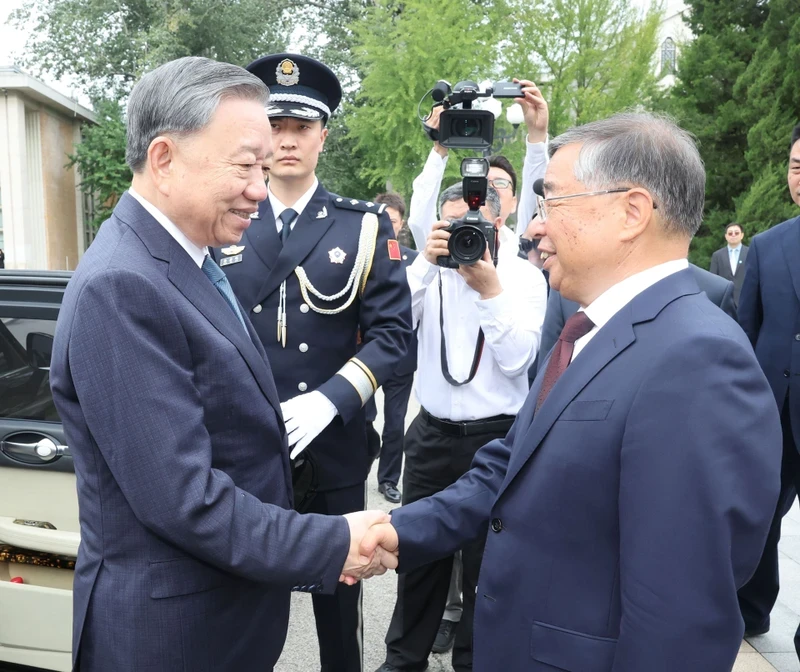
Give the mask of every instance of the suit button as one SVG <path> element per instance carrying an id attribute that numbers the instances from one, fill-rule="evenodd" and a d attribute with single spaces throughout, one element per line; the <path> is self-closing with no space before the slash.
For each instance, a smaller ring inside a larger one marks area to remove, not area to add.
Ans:
<path id="1" fill-rule="evenodd" d="M 497 518 L 495 518 L 491 520 L 491 530 L 497 533 L 499 532 L 503 529 L 503 525 L 501 519 Z"/>
<path id="2" fill-rule="evenodd" d="M 796 334 L 794 338 L 795 338 L 796 341 L 800 341 L 800 333 L 799 333 L 797 334 Z"/>
<path id="3" fill-rule="evenodd" d="M 259 304 L 254 307 L 252 312 L 258 314 L 262 311 L 262 305 Z"/>
<path id="4" fill-rule="evenodd" d="M 299 351 L 303 353 L 307 352 L 308 350 L 308 345 L 305 343 L 301 343 L 299 346 Z"/>
<path id="5" fill-rule="evenodd" d="M 785 370 L 783 373 L 783 375 L 785 378 L 789 378 L 790 376 L 790 372 L 789 370 Z"/>
<path id="6" fill-rule="evenodd" d="M 309 306 L 306 304 L 304 303 L 300 305 L 300 312 L 303 313 L 308 313 L 309 309 Z"/>
<path id="7" fill-rule="evenodd" d="M 302 392 L 305 392 L 307 389 L 307 384 L 303 382 L 300 382 L 298 385 L 298 390 Z"/>

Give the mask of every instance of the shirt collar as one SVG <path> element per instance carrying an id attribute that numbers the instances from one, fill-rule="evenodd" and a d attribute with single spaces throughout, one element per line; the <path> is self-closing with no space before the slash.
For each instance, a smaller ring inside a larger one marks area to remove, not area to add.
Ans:
<path id="1" fill-rule="evenodd" d="M 728 246 L 729 251 L 740 250 L 742 245 L 741 242 L 740 244 L 734 247 L 733 247 L 729 245 Z"/>
<path id="2" fill-rule="evenodd" d="M 158 208 L 152 204 L 130 187 L 128 191 L 131 196 L 136 199 L 149 214 L 174 238 L 189 255 L 196 264 L 201 268 L 208 251 L 207 247 L 199 247 L 194 243 L 167 217 Z"/>
<path id="3" fill-rule="evenodd" d="M 313 184 L 292 206 L 286 206 L 276 197 L 268 186 L 268 198 L 273 212 L 274 218 L 276 222 L 285 209 L 290 207 L 297 212 L 298 216 L 301 215 L 316 191 L 319 185 L 319 180 L 315 177 Z"/>
<path id="4" fill-rule="evenodd" d="M 688 268 L 688 262 L 685 258 L 660 264 L 631 276 L 611 287 L 593 301 L 584 311 L 598 329 L 602 327 L 620 310 L 636 296 L 654 284 L 670 275 Z"/>

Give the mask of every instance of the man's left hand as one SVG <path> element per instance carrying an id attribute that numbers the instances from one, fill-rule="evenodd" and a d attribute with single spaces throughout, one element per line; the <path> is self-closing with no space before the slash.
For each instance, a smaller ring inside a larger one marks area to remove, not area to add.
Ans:
<path id="1" fill-rule="evenodd" d="M 289 447 L 294 446 L 290 454 L 292 460 L 303 451 L 330 423 L 337 414 L 337 409 L 329 399 L 319 391 L 314 391 L 292 398 L 280 404 L 287 432 Z"/>
<path id="2" fill-rule="evenodd" d="M 458 272 L 465 280 L 469 287 L 478 292 L 481 300 L 485 300 L 493 298 L 499 295 L 503 290 L 498 277 L 496 269 L 493 263 L 487 246 L 487 248 L 482 259 L 477 262 L 473 265 L 462 265 L 458 267 Z"/>
<path id="3" fill-rule="evenodd" d="M 538 87 L 531 80 L 519 80 L 515 78 L 513 81 L 521 85 L 524 98 L 514 99 L 523 108 L 524 118 L 528 133 L 527 141 L 531 143 L 546 142 L 549 119 L 549 111 L 547 103 Z"/>

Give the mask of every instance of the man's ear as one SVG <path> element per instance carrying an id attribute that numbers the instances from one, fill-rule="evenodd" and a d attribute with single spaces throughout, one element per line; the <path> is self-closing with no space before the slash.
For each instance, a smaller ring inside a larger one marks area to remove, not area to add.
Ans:
<path id="1" fill-rule="evenodd" d="M 150 143 L 147 156 L 147 169 L 156 188 L 165 196 L 169 196 L 171 181 L 174 176 L 176 147 L 174 141 L 170 138 L 166 136 L 158 136 Z"/>
<path id="2" fill-rule="evenodd" d="M 643 234 L 652 221 L 655 214 L 655 209 L 652 197 L 645 189 L 634 188 L 623 194 L 622 205 L 625 211 L 625 221 L 620 234 L 620 241 L 631 242 Z"/>

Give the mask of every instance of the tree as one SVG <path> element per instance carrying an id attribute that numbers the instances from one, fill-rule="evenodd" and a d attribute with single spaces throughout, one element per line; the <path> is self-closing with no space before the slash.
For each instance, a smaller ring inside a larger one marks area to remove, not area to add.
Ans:
<path id="1" fill-rule="evenodd" d="M 275 0 L 25 0 L 23 7 L 12 14 L 11 22 L 29 35 L 22 64 L 36 72 L 46 72 L 59 78 L 70 74 L 91 98 L 118 99 L 128 93 L 142 74 L 167 61 L 184 56 L 203 56 L 242 65 L 261 55 L 279 50 L 283 44 L 286 31 L 281 19 L 286 5 Z"/>

